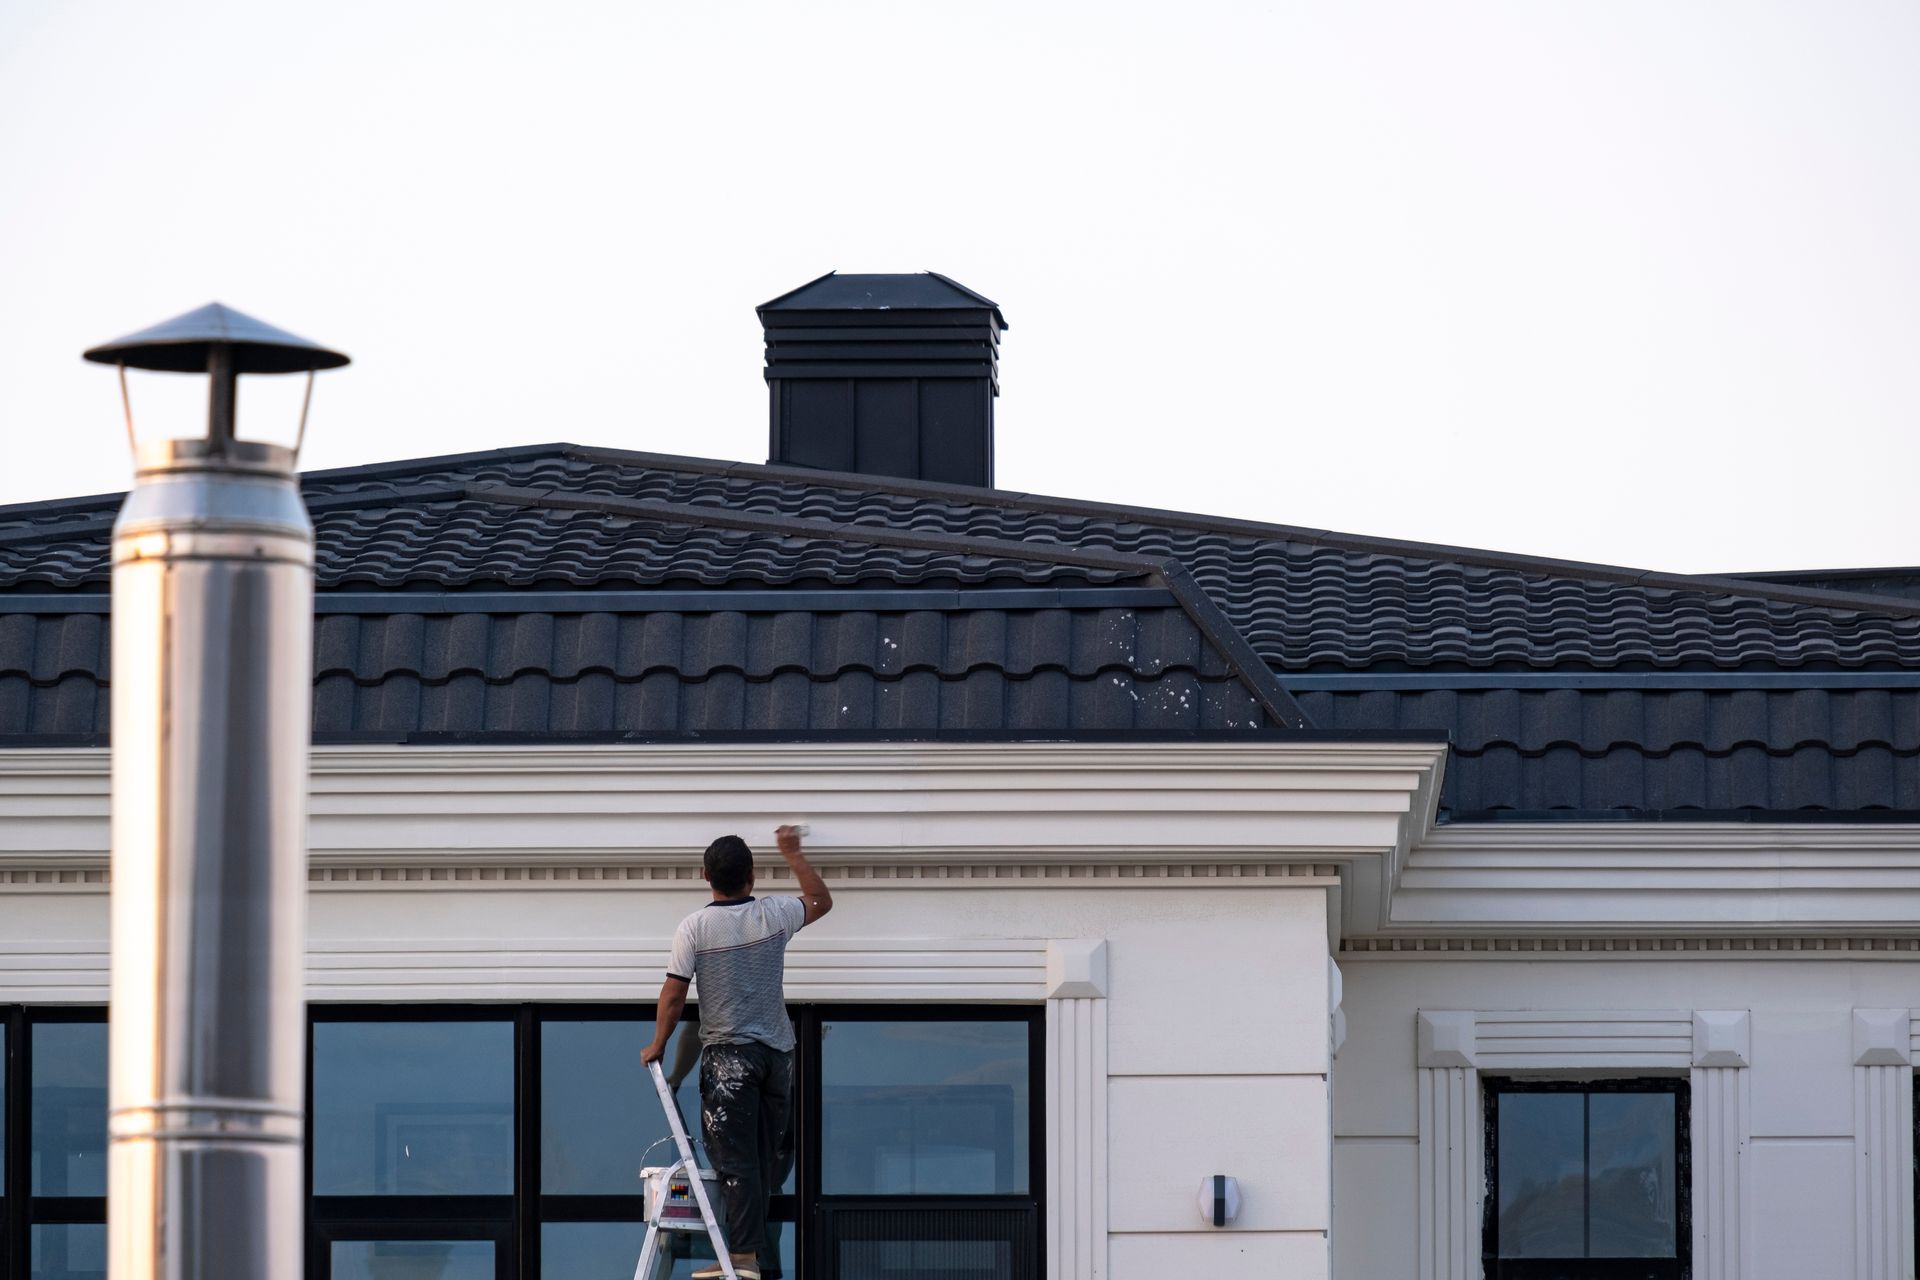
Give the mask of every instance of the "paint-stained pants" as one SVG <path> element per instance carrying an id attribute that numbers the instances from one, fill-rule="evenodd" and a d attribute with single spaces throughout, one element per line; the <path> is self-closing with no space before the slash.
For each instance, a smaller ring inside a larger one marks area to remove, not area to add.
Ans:
<path id="1" fill-rule="evenodd" d="M 793 1053 L 754 1043 L 705 1045 L 700 1066 L 703 1135 L 709 1162 L 718 1175 L 724 1207 L 729 1250 L 736 1254 L 760 1254 L 765 1243 L 769 1198 L 784 1175 L 788 1154 L 781 1149 L 789 1132 L 793 1078 Z"/>

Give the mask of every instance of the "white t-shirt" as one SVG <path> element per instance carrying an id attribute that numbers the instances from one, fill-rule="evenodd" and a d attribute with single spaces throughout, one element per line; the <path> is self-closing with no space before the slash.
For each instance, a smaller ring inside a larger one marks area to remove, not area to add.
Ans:
<path id="1" fill-rule="evenodd" d="M 805 908 L 801 898 L 788 896 L 757 899 L 750 897 L 713 902 L 683 919 L 675 932 L 668 974 L 695 984 L 702 1044 L 737 1044 L 757 1041 L 782 1052 L 794 1048 L 794 1038 L 784 1002 L 784 955 L 787 944 L 805 923 Z"/>

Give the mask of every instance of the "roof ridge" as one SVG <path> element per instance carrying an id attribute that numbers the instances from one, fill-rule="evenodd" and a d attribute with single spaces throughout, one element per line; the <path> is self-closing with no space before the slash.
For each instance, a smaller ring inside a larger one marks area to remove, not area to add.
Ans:
<path id="1" fill-rule="evenodd" d="M 1364 535 L 1168 509 L 1099 502 L 1018 491 L 769 464 L 746 463 L 576 444 L 567 450 L 568 456 L 583 461 L 626 462 L 726 476 L 759 476 L 873 492 L 958 499 L 979 505 L 1013 507 L 1057 513 L 1119 515 L 1141 522 L 1251 536 L 1278 537 L 1318 546 L 1665 589 L 1701 592 L 1894 616 L 1920 616 L 1920 599 L 1902 604 L 1886 596 L 1759 583 L 1726 575 L 1694 575 Z"/>

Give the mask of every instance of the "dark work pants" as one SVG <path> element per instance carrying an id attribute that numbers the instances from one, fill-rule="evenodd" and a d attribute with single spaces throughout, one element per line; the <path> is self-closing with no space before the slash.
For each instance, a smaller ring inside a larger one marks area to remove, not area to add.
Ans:
<path id="1" fill-rule="evenodd" d="M 791 1156 L 785 1149 L 792 1103 L 793 1054 L 757 1043 L 705 1045 L 700 1064 L 703 1136 L 709 1162 L 718 1175 L 725 1212 L 728 1249 L 735 1254 L 759 1254 L 765 1243 L 769 1196 L 777 1189 Z"/>

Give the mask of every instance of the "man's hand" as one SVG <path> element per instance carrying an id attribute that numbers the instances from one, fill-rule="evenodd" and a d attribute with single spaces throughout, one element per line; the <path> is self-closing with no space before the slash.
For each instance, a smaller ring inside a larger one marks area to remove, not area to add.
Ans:
<path id="1" fill-rule="evenodd" d="M 640 1057 L 643 1068 L 647 1067 L 664 1059 L 665 1047 L 658 1044 L 651 1044 L 642 1050 Z"/>
<path id="2" fill-rule="evenodd" d="M 801 835 L 799 827 L 791 824 L 778 827 L 775 832 L 778 850 L 784 858 L 790 858 L 801 853 Z"/>

